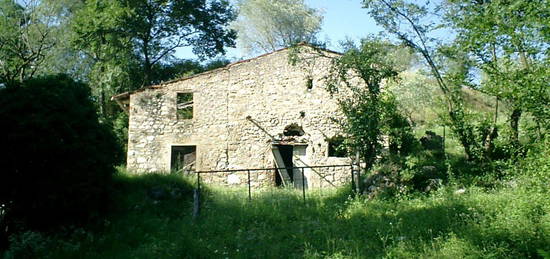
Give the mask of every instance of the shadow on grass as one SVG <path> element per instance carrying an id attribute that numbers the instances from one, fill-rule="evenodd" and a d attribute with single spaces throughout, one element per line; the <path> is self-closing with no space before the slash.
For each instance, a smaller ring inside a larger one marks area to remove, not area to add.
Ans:
<path id="1" fill-rule="evenodd" d="M 203 214 L 197 225 L 190 226 L 197 232 L 197 239 L 189 241 L 195 244 L 189 252 L 195 256 L 214 257 L 226 256 L 230 258 L 293 258 L 334 256 L 371 258 L 384 256 L 389 248 L 402 241 L 415 240 L 415 242 L 422 240 L 427 242 L 456 228 L 462 223 L 455 220 L 458 214 L 468 212 L 461 203 L 446 204 L 440 203 L 425 207 L 403 206 L 396 202 L 382 201 L 369 201 L 349 198 L 349 191 L 340 191 L 325 199 L 316 199 L 311 197 L 304 206 L 300 193 L 286 190 L 275 192 L 267 192 L 256 197 L 250 202 L 240 197 L 229 198 L 215 193 L 205 200 Z"/>
<path id="2" fill-rule="evenodd" d="M 417 257 L 506 257 L 512 249 L 506 232 L 492 232 L 483 225 L 487 223 L 482 208 L 486 204 L 471 200 L 469 196 L 456 196 L 450 191 L 444 191 L 428 196 L 398 201 L 374 200 L 369 201 L 361 198 L 351 198 L 349 187 L 322 194 L 309 193 L 305 205 L 300 192 L 286 189 L 270 189 L 254 193 L 252 201 L 248 201 L 246 188 L 233 190 L 206 187 L 201 216 L 197 221 L 191 217 L 192 205 L 192 185 L 185 179 L 178 176 L 154 175 L 132 176 L 121 175 L 116 181 L 116 208 L 99 229 L 85 231 L 69 239 L 60 239 L 49 255 L 55 258 L 164 258 L 316 258 L 322 257 L 343 258 Z M 169 193 L 176 189 L 181 193 L 162 199 L 151 198 L 151 190 L 163 188 Z M 526 242 L 530 242 L 530 234 L 518 232 Z M 512 255 L 534 255 L 520 250 Z M 539 237 L 537 243 L 529 248 L 540 246 L 540 240 L 545 240 Z M 503 233 L 504 237 L 498 237 L 497 233 Z"/>

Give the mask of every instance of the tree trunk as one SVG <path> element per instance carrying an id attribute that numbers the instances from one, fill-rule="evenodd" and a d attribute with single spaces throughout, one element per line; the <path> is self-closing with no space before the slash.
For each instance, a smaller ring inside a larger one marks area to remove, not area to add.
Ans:
<path id="1" fill-rule="evenodd" d="M 144 86 L 147 86 L 151 84 L 152 78 L 152 66 L 148 57 L 146 56 L 145 60 L 144 69 Z"/>
<path id="2" fill-rule="evenodd" d="M 475 157 L 473 153 L 472 155 L 471 145 L 468 139 L 469 138 L 465 136 L 462 131 L 455 131 L 459 136 L 460 141 L 464 149 L 466 155 L 466 159 L 469 161 L 471 161 L 475 159 Z"/>
<path id="3" fill-rule="evenodd" d="M 510 116 L 510 123 L 511 131 L 510 142 L 515 146 L 519 145 L 519 121 L 521 117 L 522 113 L 522 112 L 521 108 L 515 107 L 517 108 L 514 108 Z"/>
<path id="4" fill-rule="evenodd" d="M 147 37 L 143 39 L 143 43 L 142 48 L 144 56 L 144 80 L 143 85 L 147 86 L 151 84 L 152 77 L 151 72 L 152 74 L 152 66 L 150 58 L 148 48 L 149 41 Z"/>
<path id="5" fill-rule="evenodd" d="M 147 86 L 151 84 L 152 77 L 151 75 L 152 71 L 152 67 L 150 63 L 148 58 L 146 56 L 145 60 L 144 69 L 144 83 L 143 81 L 144 86 Z"/>
<path id="6" fill-rule="evenodd" d="M 100 98 L 101 99 L 100 102 L 102 114 L 103 118 L 107 121 L 110 121 L 111 119 L 110 115 L 108 108 L 108 101 L 105 95 L 105 93 L 104 89 L 101 89 Z"/>
<path id="7" fill-rule="evenodd" d="M 492 159 L 492 157 L 494 149 L 494 141 L 498 136 L 498 128 L 495 126 L 497 125 L 493 125 L 488 133 L 488 134 L 484 139 L 484 155 L 487 159 L 488 158 Z"/>
<path id="8" fill-rule="evenodd" d="M 477 160 L 475 159 L 477 158 L 473 152 L 472 147 L 472 143 L 471 134 L 468 134 L 467 130 L 465 127 L 466 123 L 463 118 L 459 117 L 455 111 L 450 111 L 449 114 L 451 121 L 451 128 L 454 133 L 458 135 L 459 140 L 463 147 L 466 155 L 466 159 L 469 161 Z"/>

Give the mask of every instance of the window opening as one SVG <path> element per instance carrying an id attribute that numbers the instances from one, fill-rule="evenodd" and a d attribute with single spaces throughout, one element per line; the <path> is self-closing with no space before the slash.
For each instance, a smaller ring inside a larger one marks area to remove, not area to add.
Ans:
<path id="1" fill-rule="evenodd" d="M 177 96 L 177 119 L 179 120 L 192 119 L 193 117 L 193 93 L 178 93 Z"/>
<path id="2" fill-rule="evenodd" d="M 348 151 L 345 145 L 345 138 L 341 136 L 335 136 L 327 140 L 328 142 L 328 156 L 331 157 L 348 157 Z"/>
<path id="3" fill-rule="evenodd" d="M 313 80 L 312 78 L 308 78 L 306 84 L 308 90 L 312 90 L 313 86 Z"/>
<path id="4" fill-rule="evenodd" d="M 175 172 L 179 172 L 190 173 L 195 171 L 196 151 L 196 146 L 172 146 L 171 155 L 171 171 Z"/>

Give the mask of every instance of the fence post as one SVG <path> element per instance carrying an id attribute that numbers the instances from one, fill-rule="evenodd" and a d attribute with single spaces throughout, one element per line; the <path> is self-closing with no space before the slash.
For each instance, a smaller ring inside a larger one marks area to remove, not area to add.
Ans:
<path id="1" fill-rule="evenodd" d="M 445 150 L 446 146 L 446 127 L 447 126 L 443 125 L 443 144 L 442 144 L 445 157 L 446 157 L 446 148 Z"/>
<path id="2" fill-rule="evenodd" d="M 200 205 L 201 207 L 200 200 L 200 171 L 197 171 L 197 187 L 195 188 L 193 198 L 194 198 L 193 213 L 193 219 L 198 219 L 198 218 L 200 215 Z"/>
<path id="3" fill-rule="evenodd" d="M 301 172 L 302 176 L 302 191 L 304 204 L 306 203 L 305 188 L 305 182 L 304 169 L 302 166 L 301 170 L 302 168 Z"/>
<path id="4" fill-rule="evenodd" d="M 355 171 L 356 167 L 355 165 L 355 161 L 353 161 L 351 167 L 350 166 L 351 172 L 351 188 L 352 194 L 355 190 Z"/>
<path id="5" fill-rule="evenodd" d="M 250 202 L 251 200 L 251 181 L 250 170 L 247 170 L 248 182 L 248 198 Z"/>
<path id="6" fill-rule="evenodd" d="M 355 190 L 356 194 L 360 194 L 361 190 L 361 178 L 360 157 L 359 152 L 356 152 L 355 162 L 356 166 L 355 177 Z"/>
<path id="7" fill-rule="evenodd" d="M 277 176 L 278 173 L 276 168 L 274 168 L 273 171 L 274 172 L 273 177 L 273 183 L 275 183 L 274 186 L 276 187 L 280 187 L 278 186 L 277 185 L 277 180 L 276 182 Z"/>

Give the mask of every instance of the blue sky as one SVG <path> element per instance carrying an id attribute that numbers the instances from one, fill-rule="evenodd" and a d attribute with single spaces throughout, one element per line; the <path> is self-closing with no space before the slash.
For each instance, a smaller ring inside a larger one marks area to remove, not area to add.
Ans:
<path id="1" fill-rule="evenodd" d="M 311 7 L 323 10 L 324 19 L 319 37 L 323 41 L 328 43 L 327 47 L 332 50 L 340 51 L 339 42 L 349 39 L 356 41 L 366 36 L 371 33 L 377 33 L 381 30 L 368 15 L 365 9 L 361 9 L 361 0 L 306 0 L 306 3 Z M 177 50 L 176 56 L 180 58 L 196 58 L 188 48 Z M 226 56 L 231 59 L 239 59 L 242 55 L 238 49 L 230 48 Z"/>
<path id="2" fill-rule="evenodd" d="M 356 41 L 370 34 L 380 32 L 381 28 L 376 25 L 373 19 L 369 17 L 366 10 L 361 8 L 362 6 L 360 0 L 306 0 L 307 4 L 312 7 L 323 10 L 324 14 L 324 19 L 320 36 L 320 40 L 329 41 L 329 48 L 335 50 L 340 50 L 339 46 L 339 42 L 348 39 Z"/>

